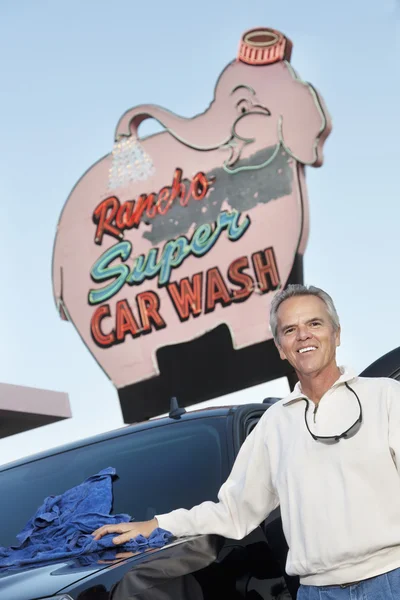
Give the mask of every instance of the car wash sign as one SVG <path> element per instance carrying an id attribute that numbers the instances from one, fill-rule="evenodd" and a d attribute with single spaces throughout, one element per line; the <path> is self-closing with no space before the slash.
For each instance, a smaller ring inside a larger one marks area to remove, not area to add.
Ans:
<path id="1" fill-rule="evenodd" d="M 257 29 L 244 33 L 237 58 L 224 69 L 218 80 L 213 100 L 204 113 L 191 119 L 183 118 L 155 105 L 141 105 L 127 111 L 117 125 L 113 151 L 93 165 L 77 183 L 67 201 L 59 221 L 53 259 L 54 294 L 61 316 L 71 321 L 95 358 L 118 388 L 159 375 L 156 353 L 159 348 L 189 341 L 224 323 L 229 327 L 234 348 L 243 348 L 271 338 L 266 317 L 275 291 L 286 284 L 296 256 L 304 254 L 308 231 L 308 210 L 303 165 L 322 165 L 322 146 L 330 130 L 329 118 L 319 95 L 311 85 L 302 81 L 290 65 L 291 42 L 279 32 L 269 29 Z M 143 139 L 138 136 L 138 126 L 146 118 L 156 119 L 165 128 L 162 132 Z"/>

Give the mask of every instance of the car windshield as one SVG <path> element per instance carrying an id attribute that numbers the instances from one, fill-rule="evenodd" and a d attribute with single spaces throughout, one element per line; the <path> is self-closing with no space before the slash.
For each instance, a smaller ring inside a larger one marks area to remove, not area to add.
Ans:
<path id="1" fill-rule="evenodd" d="M 178 507 L 189 508 L 207 499 L 216 500 L 219 487 L 228 475 L 229 467 L 226 433 L 227 417 L 209 417 L 184 421 L 135 432 L 128 433 L 40 459 L 0 472 L 0 546 L 16 545 L 16 536 L 35 513 L 46 497 L 58 495 L 77 485 L 90 476 L 107 467 L 116 467 L 118 478 L 113 485 L 114 498 L 113 513 L 128 513 L 138 521 L 145 520 Z"/>

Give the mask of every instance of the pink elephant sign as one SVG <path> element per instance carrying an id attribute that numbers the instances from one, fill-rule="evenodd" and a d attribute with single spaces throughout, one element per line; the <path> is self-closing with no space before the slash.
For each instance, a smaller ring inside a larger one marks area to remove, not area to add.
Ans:
<path id="1" fill-rule="evenodd" d="M 229 328 L 233 350 L 239 350 L 271 340 L 267 316 L 274 293 L 287 283 L 296 261 L 304 255 L 308 233 L 308 204 L 304 170 L 306 165 L 317 167 L 323 164 L 323 145 L 330 131 L 330 120 L 322 99 L 314 87 L 302 80 L 289 63 L 292 45 L 284 35 L 272 29 L 260 28 L 244 33 L 237 57 L 220 74 L 210 106 L 201 114 L 188 120 L 155 105 L 141 105 L 127 111 L 118 121 L 113 150 L 89 168 L 72 190 L 59 220 L 53 255 L 53 290 L 60 316 L 72 322 L 84 343 L 119 390 L 160 376 L 158 350 L 197 339 L 223 324 Z M 164 131 L 142 139 L 137 130 L 146 118 L 156 119 Z"/>

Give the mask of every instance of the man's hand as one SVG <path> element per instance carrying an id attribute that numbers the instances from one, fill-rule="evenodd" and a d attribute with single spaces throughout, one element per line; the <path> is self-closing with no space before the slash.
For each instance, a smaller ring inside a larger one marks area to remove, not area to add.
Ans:
<path id="1" fill-rule="evenodd" d="M 95 540 L 98 540 L 107 534 L 114 533 L 120 534 L 112 539 L 115 545 L 123 544 L 136 537 L 139 535 L 143 535 L 144 537 L 148 538 L 154 529 L 158 528 L 158 522 L 155 518 L 148 521 L 123 523 L 103 526 L 93 532 L 92 534 Z"/>

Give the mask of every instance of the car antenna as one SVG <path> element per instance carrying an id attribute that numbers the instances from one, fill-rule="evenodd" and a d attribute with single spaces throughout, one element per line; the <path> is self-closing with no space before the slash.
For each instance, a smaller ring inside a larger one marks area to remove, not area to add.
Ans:
<path id="1" fill-rule="evenodd" d="M 172 397 L 170 403 L 170 405 L 169 418 L 178 419 L 182 416 L 181 415 L 186 413 L 186 409 L 179 407 L 177 398 L 176 397 Z"/>

